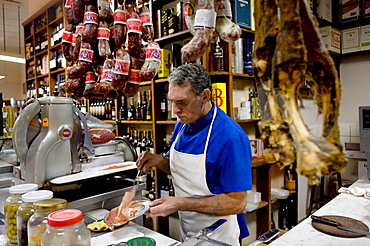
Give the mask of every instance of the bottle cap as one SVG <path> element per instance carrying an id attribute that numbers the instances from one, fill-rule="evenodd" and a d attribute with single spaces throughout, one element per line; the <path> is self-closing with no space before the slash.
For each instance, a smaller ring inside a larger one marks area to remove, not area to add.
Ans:
<path id="1" fill-rule="evenodd" d="M 34 205 L 35 209 L 40 210 L 57 210 L 66 208 L 68 203 L 67 200 L 58 198 L 50 198 L 52 199 L 48 199 L 40 200 L 34 203 Z"/>
<path id="2" fill-rule="evenodd" d="M 49 225 L 53 227 L 61 227 L 70 226 L 75 224 L 83 220 L 83 214 L 80 210 L 74 209 L 65 209 L 57 211 L 56 211 L 48 215 L 48 219 L 47 220 Z"/>
<path id="3" fill-rule="evenodd" d="M 37 190 L 38 189 L 38 185 L 37 184 L 29 183 L 27 184 L 22 184 L 13 186 L 9 188 L 9 193 L 12 194 L 23 194 L 28 192 Z"/>
<path id="4" fill-rule="evenodd" d="M 49 199 L 53 197 L 53 192 L 49 190 L 38 190 L 34 191 L 28 192 L 26 194 L 22 195 L 22 201 L 25 202 L 34 202 L 45 199 Z"/>

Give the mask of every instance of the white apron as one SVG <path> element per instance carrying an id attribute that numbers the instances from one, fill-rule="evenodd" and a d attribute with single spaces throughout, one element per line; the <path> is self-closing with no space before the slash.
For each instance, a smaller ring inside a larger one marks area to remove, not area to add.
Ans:
<path id="1" fill-rule="evenodd" d="M 170 151 L 170 164 L 171 174 L 173 177 L 173 183 L 175 190 L 175 196 L 180 197 L 194 197 L 192 198 L 214 196 L 209 190 L 206 181 L 206 155 L 213 124 L 217 113 L 217 107 L 214 107 L 214 111 L 212 121 L 208 133 L 203 154 L 196 155 L 179 152 L 174 147 L 185 126 L 182 127 L 172 145 Z M 238 240 L 240 232 L 236 215 L 222 216 L 218 216 L 208 215 L 196 212 L 188 211 L 178 211 L 179 215 L 181 228 L 181 236 L 183 241 L 187 232 L 196 232 L 222 218 L 227 220 L 211 237 L 218 240 L 232 245 L 239 246 L 239 241 Z M 205 242 L 197 245 L 212 245 L 212 244 Z"/>

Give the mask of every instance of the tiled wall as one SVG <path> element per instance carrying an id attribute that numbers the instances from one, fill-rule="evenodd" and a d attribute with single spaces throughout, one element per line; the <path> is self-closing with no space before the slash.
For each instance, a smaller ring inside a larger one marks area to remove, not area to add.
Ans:
<path id="1" fill-rule="evenodd" d="M 360 143 L 359 131 L 359 127 L 358 125 L 350 124 L 341 124 L 339 125 L 340 135 L 340 140 L 342 145 L 344 146 L 346 142 L 347 143 Z M 313 135 L 317 137 L 320 137 L 322 132 L 322 126 L 320 125 L 310 126 L 310 130 Z"/>

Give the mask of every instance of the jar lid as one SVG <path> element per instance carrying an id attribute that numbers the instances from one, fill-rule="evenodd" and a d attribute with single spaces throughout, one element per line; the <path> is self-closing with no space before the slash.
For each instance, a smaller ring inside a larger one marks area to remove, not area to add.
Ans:
<path id="1" fill-rule="evenodd" d="M 65 209 L 57 211 L 56 211 L 48 215 L 48 224 L 53 227 L 61 227 L 70 226 L 75 224 L 83 220 L 83 215 L 82 211 L 75 209 Z"/>
<path id="2" fill-rule="evenodd" d="M 52 198 L 50 199 L 40 200 L 34 203 L 34 208 L 37 210 L 57 210 L 66 208 L 68 203 L 67 200 L 59 198 Z"/>
<path id="3" fill-rule="evenodd" d="M 28 192 L 27 193 L 22 195 L 22 201 L 25 202 L 34 202 L 45 199 L 49 199 L 53 197 L 53 192 L 49 190 L 38 190 L 34 191 Z"/>
<path id="4" fill-rule="evenodd" d="M 9 188 L 9 193 L 12 194 L 23 194 L 28 192 L 37 190 L 39 185 L 31 183 L 26 183 L 28 184 L 22 184 L 13 186 Z"/>

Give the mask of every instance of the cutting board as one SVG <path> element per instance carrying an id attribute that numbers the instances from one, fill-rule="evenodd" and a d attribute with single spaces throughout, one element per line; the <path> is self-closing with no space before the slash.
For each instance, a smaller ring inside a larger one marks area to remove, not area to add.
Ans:
<path id="1" fill-rule="evenodd" d="M 314 221 L 312 221 L 312 226 L 319 231 L 333 236 L 349 238 L 363 237 L 363 235 L 360 235 L 356 233 L 344 230 L 339 229 L 336 227 L 328 225 Z M 340 216 L 331 215 L 328 215 L 324 216 L 319 216 L 325 218 L 339 222 L 343 225 L 348 226 L 362 230 L 368 232 L 369 230 L 368 226 L 360 221 L 351 218 Z"/>

